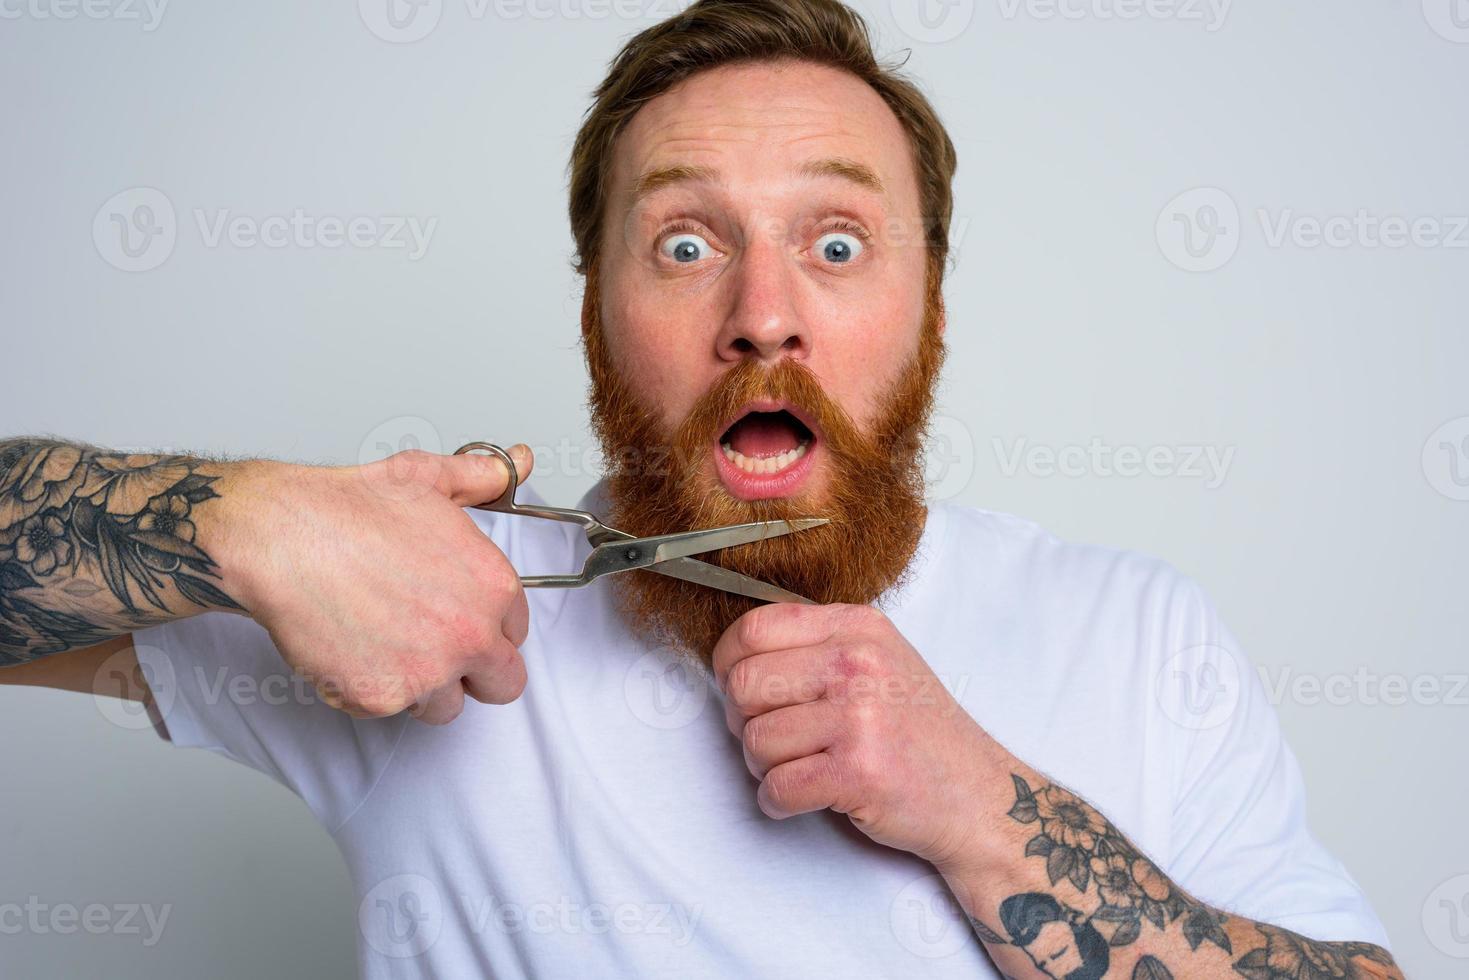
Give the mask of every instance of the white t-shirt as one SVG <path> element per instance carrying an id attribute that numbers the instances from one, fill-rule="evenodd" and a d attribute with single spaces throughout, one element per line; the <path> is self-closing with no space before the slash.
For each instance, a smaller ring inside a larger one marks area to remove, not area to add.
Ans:
<path id="1" fill-rule="evenodd" d="M 467 704 L 457 722 L 434 728 L 407 716 L 359 722 L 318 702 L 307 684 L 293 680 L 263 628 L 242 616 L 210 614 L 136 633 L 136 646 L 175 744 L 210 748 L 280 780 L 302 798 L 342 849 L 359 897 L 360 962 L 365 977 L 998 977 L 933 868 L 911 855 L 873 844 L 843 816 L 826 811 L 773 822 L 756 807 L 754 780 L 724 722 L 720 694 L 705 673 L 633 636 L 615 616 L 605 580 L 582 590 L 531 590 L 526 693 L 510 706 Z M 969 713 L 1019 758 L 1083 795 L 1195 897 L 1239 915 L 1280 925 L 1318 939 L 1387 942 L 1358 886 L 1307 830 L 1301 777 L 1261 685 L 1197 585 L 1164 563 L 1135 554 L 1062 542 L 1025 520 L 972 508 L 933 504 L 909 583 L 878 603 Z M 523 575 L 577 569 L 589 547 L 575 526 L 468 511 Z M 600 485 L 582 505 L 604 513 Z M 975 821 L 1005 821 L 1005 814 L 976 814 Z"/>

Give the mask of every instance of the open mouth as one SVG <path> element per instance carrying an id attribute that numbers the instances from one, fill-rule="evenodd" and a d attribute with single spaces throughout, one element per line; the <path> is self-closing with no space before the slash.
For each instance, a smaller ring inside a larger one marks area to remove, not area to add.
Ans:
<path id="1" fill-rule="evenodd" d="M 788 407 L 770 405 L 750 407 L 719 437 L 720 474 L 723 482 L 735 495 L 743 499 L 757 499 L 785 495 L 793 491 L 808 471 L 813 453 L 818 448 L 818 440 L 812 428 Z"/>

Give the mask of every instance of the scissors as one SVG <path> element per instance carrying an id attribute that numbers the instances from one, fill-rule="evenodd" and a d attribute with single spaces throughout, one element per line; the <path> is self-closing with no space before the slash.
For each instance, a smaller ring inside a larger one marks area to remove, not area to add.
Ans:
<path id="1" fill-rule="evenodd" d="M 482 510 L 580 524 L 592 549 L 579 574 L 521 576 L 520 581 L 525 588 L 572 588 L 585 586 L 605 575 L 640 568 L 736 594 L 772 602 L 814 604 L 812 600 L 763 581 L 689 556 L 797 532 L 828 523 L 826 518 L 805 518 L 763 521 L 641 538 L 611 527 L 589 512 L 565 508 L 519 504 L 515 498 L 519 480 L 514 461 L 502 447 L 486 442 L 471 442 L 454 451 L 456 455 L 482 451 L 499 458 L 507 468 L 509 479 L 503 495 L 491 502 L 472 506 Z"/>

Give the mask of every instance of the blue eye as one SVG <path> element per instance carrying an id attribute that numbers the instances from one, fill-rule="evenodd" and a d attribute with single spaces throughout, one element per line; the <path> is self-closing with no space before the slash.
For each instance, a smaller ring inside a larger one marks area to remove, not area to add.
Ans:
<path id="1" fill-rule="evenodd" d="M 683 263 L 691 263 L 707 256 L 713 250 L 708 242 L 699 235 L 688 233 L 681 233 L 668 238 L 661 247 L 662 253 L 676 262 Z"/>
<path id="2" fill-rule="evenodd" d="M 815 249 L 826 261 L 836 264 L 849 263 L 863 251 L 863 243 L 853 234 L 836 232 L 823 236 L 815 243 Z"/>

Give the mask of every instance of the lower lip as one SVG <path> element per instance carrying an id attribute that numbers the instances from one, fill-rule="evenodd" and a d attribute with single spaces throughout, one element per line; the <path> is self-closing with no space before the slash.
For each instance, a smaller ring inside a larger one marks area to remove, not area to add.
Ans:
<path id="1" fill-rule="evenodd" d="M 713 453 L 717 470 L 726 489 L 737 499 L 750 501 L 790 496 L 796 492 L 809 474 L 813 465 L 813 459 L 820 450 L 819 442 L 812 440 L 801 458 L 777 473 L 767 474 L 748 473 L 737 466 L 725 456 L 721 445 L 716 442 Z"/>

